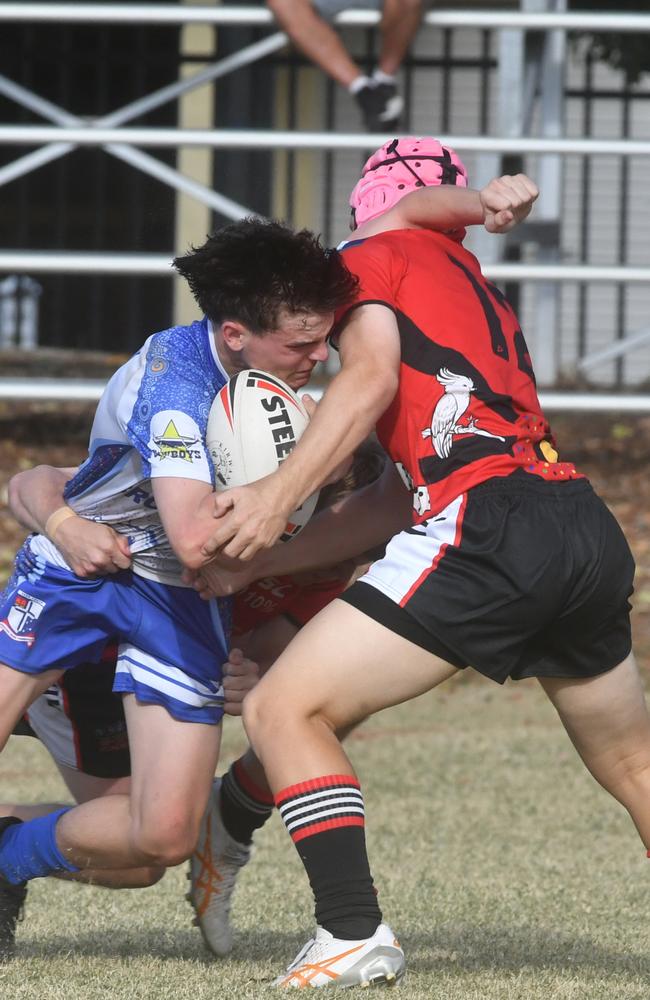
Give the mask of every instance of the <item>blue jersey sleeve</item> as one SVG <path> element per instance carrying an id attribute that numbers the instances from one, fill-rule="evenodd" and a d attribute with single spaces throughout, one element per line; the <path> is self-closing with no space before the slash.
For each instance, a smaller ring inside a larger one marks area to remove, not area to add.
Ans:
<path id="1" fill-rule="evenodd" d="M 215 379 L 216 369 L 203 343 L 195 338 L 187 336 L 189 327 L 165 331 L 151 338 L 141 362 L 141 379 L 126 429 L 130 441 L 142 458 L 144 475 L 148 478 L 173 476 L 214 483 L 212 463 L 207 452 L 205 440 L 209 411 L 221 379 Z"/>

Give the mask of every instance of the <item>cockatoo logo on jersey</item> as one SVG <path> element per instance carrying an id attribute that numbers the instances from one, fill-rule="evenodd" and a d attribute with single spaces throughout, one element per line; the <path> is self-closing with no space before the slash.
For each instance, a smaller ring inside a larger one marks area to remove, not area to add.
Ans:
<path id="1" fill-rule="evenodd" d="M 430 426 L 421 432 L 423 438 L 430 438 L 434 452 L 439 458 L 444 459 L 449 457 L 454 441 L 454 435 L 473 434 L 505 441 L 505 438 L 478 427 L 476 420 L 470 415 L 464 425 L 460 422 L 470 405 L 471 394 L 476 388 L 470 377 L 455 373 L 443 366 L 436 375 L 437 381 L 443 386 L 444 392 L 437 402 L 433 411 Z"/>
<path id="2" fill-rule="evenodd" d="M 14 603 L 6 618 L 0 621 L 0 631 L 4 632 L 14 641 L 26 644 L 30 649 L 37 637 L 32 629 L 33 624 L 39 617 L 45 606 L 45 602 L 32 597 L 19 589 L 15 598 Z"/>
<path id="3" fill-rule="evenodd" d="M 152 434 L 153 442 L 157 449 L 154 453 L 155 457 L 161 460 L 176 459 L 191 463 L 196 459 L 200 459 L 202 454 L 201 450 L 194 447 L 201 439 L 196 435 L 184 435 L 180 433 L 174 420 L 170 419 L 160 435 Z"/>

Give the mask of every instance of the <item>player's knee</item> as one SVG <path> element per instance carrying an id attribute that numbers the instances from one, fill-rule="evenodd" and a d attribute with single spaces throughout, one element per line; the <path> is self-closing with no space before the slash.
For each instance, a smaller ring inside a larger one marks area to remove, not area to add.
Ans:
<path id="1" fill-rule="evenodd" d="M 327 712 L 311 692 L 274 688 L 267 683 L 265 679 L 248 693 L 243 703 L 242 717 L 245 729 L 254 748 L 261 747 L 283 738 L 288 733 L 307 725 L 324 725 L 331 729 L 335 726 L 329 719 Z"/>
<path id="2" fill-rule="evenodd" d="M 258 688 L 267 686 L 260 684 L 248 693 L 243 703 L 242 720 L 253 749 L 264 747 L 280 738 L 290 723 L 288 718 L 286 698 L 267 692 L 258 693 Z"/>
<path id="3" fill-rule="evenodd" d="M 273 706 L 267 698 L 266 702 L 267 706 L 266 714 L 264 711 L 263 702 L 264 698 L 260 699 L 258 692 L 259 686 L 249 691 L 242 704 L 242 719 L 244 727 L 250 740 L 253 745 L 260 736 L 262 729 L 262 725 L 265 721 L 268 723 L 270 718 L 273 714 Z"/>
<path id="4" fill-rule="evenodd" d="M 160 881 L 163 877 L 167 869 L 164 866 L 144 865 L 140 867 L 126 870 L 122 875 L 116 876 L 113 881 L 102 883 L 95 876 L 93 882 L 96 884 L 104 884 L 107 888 L 122 889 L 137 889 L 151 887 Z"/>
<path id="5" fill-rule="evenodd" d="M 159 880 L 165 868 L 177 865 L 188 859 L 193 852 L 198 836 L 198 827 L 185 816 L 179 813 L 178 817 L 171 814 L 165 817 L 164 821 L 154 820 L 144 823 L 134 831 L 134 846 L 144 862 L 144 866 L 152 872 L 153 884 Z M 153 873 L 161 869 L 161 874 L 154 877 Z"/>

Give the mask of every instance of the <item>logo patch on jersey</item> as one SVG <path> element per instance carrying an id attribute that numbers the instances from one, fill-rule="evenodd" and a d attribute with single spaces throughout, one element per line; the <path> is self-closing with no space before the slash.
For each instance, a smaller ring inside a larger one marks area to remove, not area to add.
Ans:
<path id="1" fill-rule="evenodd" d="M 164 373 L 168 367 L 168 361 L 158 355 L 151 360 L 149 366 L 149 370 L 152 374 L 157 375 Z"/>
<path id="2" fill-rule="evenodd" d="M 201 451 L 193 447 L 200 439 L 196 436 L 188 436 L 180 434 L 173 419 L 170 419 L 161 435 L 153 435 L 153 440 L 158 449 L 156 456 L 162 460 L 167 459 L 179 459 L 190 463 L 201 457 Z"/>
<path id="3" fill-rule="evenodd" d="M 418 516 L 422 516 L 431 510 L 429 490 L 425 484 L 414 489 L 413 494 L 413 506 Z"/>
<path id="4" fill-rule="evenodd" d="M 214 467 L 216 477 L 223 486 L 227 487 L 232 475 L 232 455 L 226 446 L 221 442 L 216 442 L 211 449 L 211 455 Z"/>
<path id="5" fill-rule="evenodd" d="M 505 442 L 505 438 L 478 427 L 474 416 L 468 415 L 466 423 L 460 423 L 470 406 L 471 394 L 477 390 L 472 378 L 442 367 L 435 376 L 443 388 L 443 394 L 437 401 L 432 415 L 430 427 L 421 431 L 422 438 L 430 438 L 434 453 L 441 459 L 448 458 L 454 442 L 454 436 L 470 434 L 493 438 Z"/>
<path id="6" fill-rule="evenodd" d="M 14 603 L 6 618 L 0 621 L 0 631 L 4 632 L 14 641 L 26 644 L 30 649 L 37 637 L 32 629 L 33 624 L 39 617 L 46 603 L 19 590 L 15 598 Z"/>
<path id="7" fill-rule="evenodd" d="M 551 444 L 550 442 L 544 439 L 539 443 L 539 447 L 547 463 L 554 464 L 558 462 L 559 456 L 557 451 Z"/>
<path id="8" fill-rule="evenodd" d="M 290 522 L 286 523 L 284 531 L 280 537 L 280 541 L 285 542 L 291 539 L 297 535 L 301 529 L 301 525 Z"/>

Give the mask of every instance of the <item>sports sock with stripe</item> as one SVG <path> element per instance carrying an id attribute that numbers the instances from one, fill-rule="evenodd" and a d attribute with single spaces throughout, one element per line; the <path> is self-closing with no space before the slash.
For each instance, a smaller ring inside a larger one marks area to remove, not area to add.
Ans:
<path id="1" fill-rule="evenodd" d="M 222 778 L 220 793 L 221 812 L 223 823 L 230 836 L 239 843 L 246 845 L 250 844 L 255 831 L 264 825 L 272 813 L 274 806 L 273 795 L 259 787 L 250 777 L 241 759 L 232 764 L 229 770 Z"/>
<path id="2" fill-rule="evenodd" d="M 358 940 L 371 937 L 381 922 L 382 916 L 368 863 L 365 840 L 363 799 L 358 780 L 352 775 L 327 775 L 285 788 L 276 797 L 276 804 L 304 865 L 314 894 L 316 922 L 339 939 Z"/>
<path id="3" fill-rule="evenodd" d="M 4 832 L 0 841 L 0 871 L 7 881 L 13 884 L 63 871 L 76 872 L 80 869 L 69 862 L 60 851 L 56 842 L 56 825 L 60 817 L 72 807 L 66 807 L 41 817 L 9 826 Z"/>

